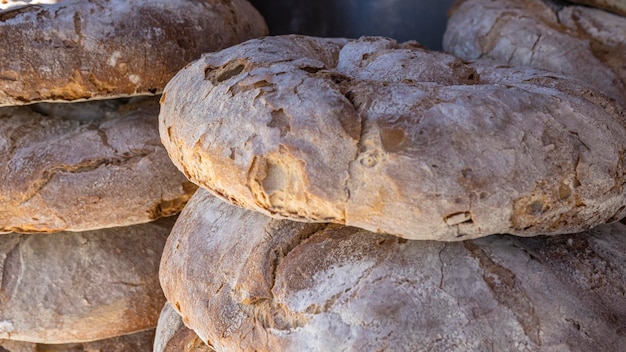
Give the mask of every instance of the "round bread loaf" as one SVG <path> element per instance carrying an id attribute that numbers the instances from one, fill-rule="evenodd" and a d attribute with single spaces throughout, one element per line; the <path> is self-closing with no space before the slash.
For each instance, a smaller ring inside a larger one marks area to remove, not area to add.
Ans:
<path id="1" fill-rule="evenodd" d="M 171 158 L 189 179 L 229 202 L 276 217 L 311 222 L 334 222 L 413 239 L 460 240 L 504 232 L 524 236 L 576 232 L 601 223 L 616 221 L 626 215 L 625 167 L 626 135 L 624 111 L 612 100 L 577 81 L 535 71 L 478 64 L 472 67 L 447 54 L 428 52 L 414 43 L 399 44 L 385 38 L 363 38 L 357 41 L 289 36 L 253 40 L 206 56 L 183 69 L 169 83 L 161 100 L 160 135 Z"/>
<path id="2" fill-rule="evenodd" d="M 0 55 L 3 59 L 0 65 L 0 105 L 14 105 L 40 101 L 69 101 L 141 94 L 153 94 L 161 91 L 170 78 L 187 63 L 200 57 L 202 53 L 218 50 L 251 38 L 268 34 L 262 16 L 245 0 L 218 1 L 214 0 L 68 0 L 53 4 L 34 5 L 0 12 Z"/>
<path id="3" fill-rule="evenodd" d="M 626 316 L 626 256 L 626 225 L 619 223 L 601 226 L 582 234 L 531 238 L 496 236 L 461 242 L 409 241 L 394 236 L 374 234 L 358 228 L 277 220 L 223 202 L 200 189 L 182 212 L 165 247 L 159 272 L 164 294 L 189 327 L 220 351 L 447 351 L 579 351 L 596 350 L 617 351 L 626 341 L 623 323 Z"/>
<path id="4" fill-rule="evenodd" d="M 534 0 L 466 0 L 458 2 L 451 12 L 443 42 L 444 49 L 466 61 L 473 61 L 482 58 L 489 58 L 499 62 L 543 69 L 577 78 L 593 86 L 626 106 L 626 69 L 623 64 L 626 53 L 626 18 L 597 9 L 580 6 L 558 5 L 550 1 Z"/>
<path id="5" fill-rule="evenodd" d="M 174 221 L 170 218 L 151 223 L 127 227 L 75 233 L 35 234 L 8 234 L 0 236 L 0 270 L 2 286 L 0 292 L 0 338 L 48 344 L 71 343 L 99 340 L 155 328 L 159 314 L 165 300 L 159 284 L 157 271 L 163 247 Z"/>
<path id="6" fill-rule="evenodd" d="M 75 344 L 40 344 L 22 341 L 6 340 L 0 340 L 0 351 L 5 352 L 134 352 L 151 351 L 152 343 L 156 330 L 152 329 L 136 333 L 107 339 Z"/>
<path id="7" fill-rule="evenodd" d="M 181 174 L 171 162 L 159 139 L 157 121 L 159 107 L 155 98 L 144 98 L 137 101 L 116 104 L 80 103 L 83 114 L 74 107 L 70 117 L 44 115 L 45 111 L 63 112 L 47 107 L 40 109 L 37 105 L 0 108 L 0 199 L 0 232 L 33 232 L 80 231 L 144 223 L 160 217 L 172 215 L 179 211 L 197 188 Z M 84 113 L 97 119 L 84 121 L 81 117 Z M 68 109 L 75 104 L 64 104 Z"/>
<path id="8" fill-rule="evenodd" d="M 211 347 L 206 345 L 197 335 L 194 331 L 185 326 L 180 315 L 173 309 L 169 303 L 166 303 L 161 312 L 158 323 L 154 340 L 153 352 L 212 352 L 215 350 Z"/>

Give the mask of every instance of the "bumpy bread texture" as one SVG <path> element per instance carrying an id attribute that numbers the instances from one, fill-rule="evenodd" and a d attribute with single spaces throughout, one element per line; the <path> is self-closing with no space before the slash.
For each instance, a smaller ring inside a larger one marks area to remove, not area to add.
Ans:
<path id="1" fill-rule="evenodd" d="M 167 242 L 160 268 L 160 280 L 168 300 L 202 339 L 212 343 L 217 351 L 501 351 L 574 351 L 597 350 L 617 351 L 626 341 L 623 323 L 626 316 L 626 283 L 626 225 L 619 223 L 601 226 L 582 234 L 531 238 L 496 236 L 462 242 L 408 241 L 394 236 L 374 234 L 358 228 L 277 220 L 220 201 L 203 190 L 199 190 L 181 214 Z"/>
<path id="2" fill-rule="evenodd" d="M 592 6 L 604 9 L 621 15 L 626 17 L 626 2 L 622 0 L 570 0 L 571 2 L 586 5 Z"/>
<path id="3" fill-rule="evenodd" d="M 79 231 L 144 223 L 160 217 L 172 215 L 180 211 L 196 187 L 183 176 L 171 162 L 159 139 L 157 123 L 159 105 L 154 98 L 146 98 L 136 102 L 131 102 L 106 111 L 101 119 L 83 121 L 78 117 L 48 116 L 41 114 L 36 106 L 0 108 L 0 210 L 0 232 L 30 232 Z M 80 103 L 85 114 L 93 114 L 90 109 L 93 103 Z"/>
<path id="4" fill-rule="evenodd" d="M 173 223 L 171 217 L 152 223 L 127 227 L 75 233 L 35 234 L 8 234 L 0 236 L 0 250 L 2 281 L 0 293 L 0 338 L 50 344 L 83 342 L 104 339 L 154 328 L 165 300 L 158 279 L 159 261 L 165 241 Z"/>
<path id="5" fill-rule="evenodd" d="M 482 63 L 470 66 L 447 54 L 429 52 L 411 43 L 399 44 L 384 38 L 364 38 L 352 42 L 296 36 L 256 39 L 205 57 L 182 70 L 168 85 L 161 101 L 160 136 L 172 160 L 194 183 L 235 204 L 278 218 L 345 224 L 413 239 L 459 240 L 497 233 L 508 233 L 525 236 L 577 232 L 598 224 L 617 220 L 626 215 L 624 164 L 626 149 L 625 113 L 615 102 L 579 82 L 537 71 L 492 66 Z M 478 67 L 487 79 L 479 79 Z"/>
<path id="6" fill-rule="evenodd" d="M 0 13 L 0 55 L 3 59 L 0 65 L 0 105 L 13 105 L 39 101 L 74 100 L 155 93 L 161 91 L 170 78 L 187 63 L 198 58 L 203 53 L 217 50 L 267 33 L 266 25 L 260 14 L 245 0 L 152 0 L 68 0 L 56 4 L 34 5 Z"/>
<path id="7" fill-rule="evenodd" d="M 153 352 L 212 352 L 215 350 L 203 342 L 194 331 L 186 327 L 183 322 L 181 317 L 168 302 L 166 303 L 159 317 L 154 343 Z"/>
<path id="8" fill-rule="evenodd" d="M 626 56 L 626 18 L 597 9 L 580 6 L 559 6 L 540 0 L 467 0 L 458 2 L 451 12 L 443 42 L 444 49 L 467 61 L 472 61 L 482 58 L 488 58 L 513 65 L 519 65 L 548 70 L 577 78 L 588 83 L 626 106 L 626 69 L 623 64 Z"/>
<path id="9" fill-rule="evenodd" d="M 21 341 L 5 340 L 0 340 L 0 351 L 7 352 L 145 352 L 151 351 L 155 330 L 152 329 L 136 333 L 108 339 L 82 343 L 76 344 L 40 344 Z"/>

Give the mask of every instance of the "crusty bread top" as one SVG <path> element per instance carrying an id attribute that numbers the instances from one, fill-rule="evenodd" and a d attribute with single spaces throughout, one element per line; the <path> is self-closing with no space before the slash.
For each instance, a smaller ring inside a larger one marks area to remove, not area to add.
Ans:
<path id="1" fill-rule="evenodd" d="M 185 68 L 170 81 L 161 100 L 160 135 L 173 162 L 194 182 L 230 202 L 276 217 L 306 221 L 335 222 L 414 239 L 460 240 L 498 233 L 532 235 L 576 232 L 604 222 L 615 221 L 626 214 L 623 171 L 626 136 L 623 109 L 612 100 L 576 80 L 539 71 L 481 63 L 467 65 L 447 54 L 428 52 L 414 43 L 399 44 L 386 38 L 363 38 L 357 41 L 289 36 L 253 40 L 204 57 Z"/>
<path id="2" fill-rule="evenodd" d="M 159 217 L 173 215 L 179 211 L 197 188 L 182 175 L 170 161 L 159 139 L 157 127 L 158 105 L 156 97 L 146 97 L 129 102 L 93 102 L 70 104 L 58 107 L 32 105 L 28 106 L 0 108 L 0 212 L 0 232 L 34 232 L 83 231 L 148 222 Z M 81 110 L 92 116 L 94 120 L 82 119 Z M 69 110 L 71 117 L 56 115 Z"/>
<path id="3" fill-rule="evenodd" d="M 267 28 L 261 15 L 245 0 L 219 1 L 205 0 L 68 0 L 55 4 L 32 5 L 0 13 L 0 80 L 0 105 L 15 105 L 40 101 L 75 100 L 158 93 L 179 69 L 205 52 L 214 51 L 249 39 L 267 34 Z"/>
<path id="4" fill-rule="evenodd" d="M 511 65 L 532 67 L 558 73 L 579 79 L 618 101 L 622 106 L 626 106 L 626 70 L 622 67 L 626 56 L 626 17 L 610 13 L 599 9 L 541 0 L 467 0 L 458 2 L 451 10 L 443 40 L 443 46 L 445 50 L 466 61 L 472 61 L 484 58 Z"/>

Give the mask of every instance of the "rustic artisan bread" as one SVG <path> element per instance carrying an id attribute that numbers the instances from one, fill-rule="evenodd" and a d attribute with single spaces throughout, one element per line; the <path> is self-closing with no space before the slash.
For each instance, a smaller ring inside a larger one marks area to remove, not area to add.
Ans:
<path id="1" fill-rule="evenodd" d="M 75 344 L 40 344 L 22 341 L 4 340 L 0 340 L 0 351 L 5 352 L 134 352 L 151 351 L 152 343 L 156 330 L 152 329 L 136 333 L 107 339 Z"/>
<path id="2" fill-rule="evenodd" d="M 623 65 L 626 54 L 626 18 L 597 9 L 580 6 L 564 6 L 541 0 L 466 0 L 458 2 L 451 12 L 443 42 L 444 49 L 467 61 L 472 61 L 482 58 L 490 58 L 496 61 L 548 70 L 577 78 L 588 83 L 626 106 L 626 70 Z"/>
<path id="3" fill-rule="evenodd" d="M 619 223 L 601 226 L 582 234 L 531 238 L 496 236 L 465 242 L 408 241 L 394 236 L 378 235 L 352 227 L 275 220 L 258 213 L 231 206 L 200 189 L 182 212 L 167 242 L 160 268 L 160 280 L 167 299 L 204 341 L 212 343 L 217 351 L 491 351 L 525 350 L 534 351 L 615 351 L 626 342 L 623 323 L 626 316 L 626 282 L 626 225 Z"/>
<path id="4" fill-rule="evenodd" d="M 509 233 L 524 236 L 576 232 L 601 223 L 616 221 L 626 215 L 623 168 L 626 135 L 624 111 L 612 100 L 578 82 L 532 70 L 527 74 L 508 72 L 500 83 L 496 78 L 499 73 L 486 74 L 487 80 L 480 79 L 477 68 L 486 72 L 484 64 L 466 65 L 449 55 L 429 52 L 412 43 L 398 44 L 387 38 L 365 38 L 355 41 L 289 36 L 253 40 L 206 56 L 185 68 L 170 81 L 161 100 L 160 135 L 171 158 L 189 179 L 229 202 L 279 218 L 345 224 L 413 239 L 459 240 L 497 233 Z"/>
<path id="5" fill-rule="evenodd" d="M 2 266 L 2 285 L 0 293 L 0 338 L 49 344 L 82 342 L 104 339 L 154 328 L 165 300 L 158 281 L 158 266 L 164 243 L 174 222 L 170 217 L 151 223 L 127 227 L 75 233 L 35 234 L 8 234 L 0 236 L 0 255 Z"/>
<path id="6" fill-rule="evenodd" d="M 621 15 L 626 17 L 626 3 L 622 0 L 569 0 L 572 2 L 596 7 L 604 9 Z"/>
<path id="7" fill-rule="evenodd" d="M 246 0 L 217 1 L 213 0 L 155 0 L 151 1 L 133 0 L 69 0 L 54 4 L 35 5 L 0 12 L 0 55 L 3 59 L 0 65 L 0 105 L 13 105 L 39 101 L 74 100 L 141 94 L 151 94 L 161 91 L 170 78 L 189 61 L 199 58 L 202 53 L 218 50 L 251 38 L 265 35 L 267 31 L 263 18 Z"/>
<path id="8" fill-rule="evenodd" d="M 185 326 L 180 315 L 173 309 L 169 303 L 166 303 L 160 314 L 154 340 L 153 352 L 211 352 L 215 350 L 203 342 L 194 331 Z"/>
<path id="9" fill-rule="evenodd" d="M 157 123 L 159 105 L 154 98 L 145 98 L 119 105 L 106 111 L 101 108 L 102 118 L 84 121 L 79 118 L 80 114 L 76 112 L 69 118 L 39 113 L 36 105 L 0 108 L 0 210 L 0 232 L 25 232 L 82 231 L 108 227 L 123 226 L 147 222 L 160 217 L 175 214 L 181 209 L 196 187 L 181 174 L 171 162 L 159 139 Z M 92 115 L 91 103 L 81 103 L 83 111 Z"/>

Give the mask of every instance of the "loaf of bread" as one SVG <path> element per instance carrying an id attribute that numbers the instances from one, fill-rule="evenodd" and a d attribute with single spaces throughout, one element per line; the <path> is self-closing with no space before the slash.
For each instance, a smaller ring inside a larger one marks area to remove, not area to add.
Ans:
<path id="1" fill-rule="evenodd" d="M 51 234 L 8 234 L 0 236 L 1 289 L 0 294 L 0 338 L 48 344 L 74 343 L 99 340 L 155 328 L 160 311 L 165 301 L 158 279 L 159 262 L 164 244 L 173 223 L 171 217 L 148 224 L 75 233 L 64 232 Z"/>
<path id="2" fill-rule="evenodd" d="M 214 0 L 68 0 L 53 4 L 32 5 L 0 12 L 0 69 L 0 105 L 14 105 L 40 101 L 69 101 L 140 94 L 153 94 L 161 91 L 170 78 L 187 63 L 200 57 L 202 53 L 218 50 L 251 38 L 267 34 L 267 28 L 261 15 L 245 0 L 218 1 Z"/>
<path id="3" fill-rule="evenodd" d="M 205 344 L 197 335 L 194 331 L 185 326 L 180 315 L 173 309 L 169 303 L 166 303 L 159 317 L 154 343 L 153 352 L 214 352 L 213 348 Z"/>
<path id="4" fill-rule="evenodd" d="M 257 39 L 205 56 L 179 72 L 167 86 L 161 101 L 159 133 L 171 158 L 189 179 L 229 202 L 278 218 L 315 222 L 334 222 L 411 239 L 462 240 L 501 232 L 525 236 L 578 232 L 602 223 L 619 220 L 626 215 L 625 165 L 626 135 L 624 110 L 614 101 L 581 82 L 532 70 L 524 73 L 522 68 L 504 68 L 483 63 L 467 65 L 447 54 L 428 52 L 414 43 L 399 44 L 385 38 L 363 38 L 357 41 L 292 36 Z"/>
<path id="5" fill-rule="evenodd" d="M 217 351 L 502 351 L 517 350 L 540 351 L 615 351 L 626 343 L 623 323 L 626 316 L 626 256 L 626 225 L 619 223 L 597 227 L 583 234 L 524 238 L 502 235 L 461 242 L 409 241 L 393 236 L 375 234 L 358 228 L 277 220 L 223 202 L 200 189 L 182 212 L 167 242 L 160 267 L 160 280 L 167 299 L 193 330 L 205 341 L 212 343 Z"/>
<path id="6" fill-rule="evenodd" d="M 466 0 L 458 2 L 451 12 L 443 42 L 444 49 L 467 61 L 489 58 L 499 62 L 543 69 L 577 78 L 593 86 L 626 106 L 626 70 L 623 65 L 626 54 L 626 17 L 620 16 L 594 8 L 556 4 L 548 0 Z"/>
<path id="7" fill-rule="evenodd" d="M 75 344 L 40 344 L 22 341 L 6 340 L 0 340 L 0 351 L 5 352 L 146 352 L 151 351 L 152 343 L 154 338 L 155 330 L 151 329 L 145 331 L 108 339 Z"/>
<path id="8" fill-rule="evenodd" d="M 144 223 L 160 217 L 172 215 L 179 211 L 197 187 L 184 177 L 171 162 L 159 139 L 157 121 L 159 107 L 156 98 L 146 98 L 126 103 L 80 103 L 78 108 L 73 104 L 63 104 L 65 108 L 38 107 L 37 105 L 0 108 L 0 201 L 0 232 L 34 232 L 79 231 Z M 69 117 L 54 115 L 70 108 L 74 106 Z M 96 119 L 82 120 L 80 110 Z"/>

